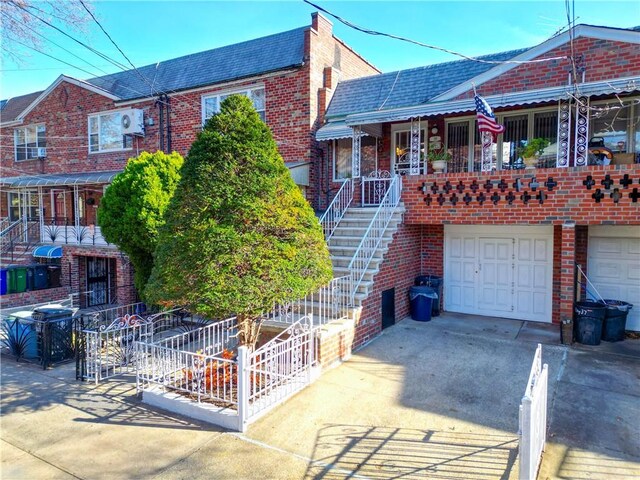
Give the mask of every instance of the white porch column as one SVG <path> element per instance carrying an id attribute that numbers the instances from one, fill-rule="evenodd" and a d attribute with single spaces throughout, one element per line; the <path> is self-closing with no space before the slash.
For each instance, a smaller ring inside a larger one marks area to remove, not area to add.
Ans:
<path id="1" fill-rule="evenodd" d="M 21 195 L 21 217 L 23 225 L 23 241 L 28 243 L 28 216 L 29 210 L 28 206 L 29 202 L 29 192 L 26 190 L 22 190 Z"/>
<path id="2" fill-rule="evenodd" d="M 79 234 L 80 230 L 79 205 L 79 198 L 78 186 L 74 185 L 73 189 L 74 201 L 74 225 L 76 240 L 77 243 L 80 244 L 80 238 Z"/>
<path id="3" fill-rule="evenodd" d="M 481 134 L 482 149 L 481 154 L 481 171 L 486 172 L 492 171 L 493 155 L 492 149 L 493 143 L 493 133 L 484 130 Z"/>
<path id="4" fill-rule="evenodd" d="M 577 98 L 576 105 L 575 131 L 574 160 L 574 166 L 586 166 L 588 161 L 589 110 L 589 97 L 583 96 Z"/>
<path id="5" fill-rule="evenodd" d="M 42 241 L 44 229 L 44 213 L 43 196 L 43 192 L 42 187 L 38 187 L 38 200 L 39 204 L 38 208 L 39 214 L 39 235 L 40 241 Z"/>
<path id="6" fill-rule="evenodd" d="M 557 142 L 558 146 L 557 151 L 556 167 L 561 168 L 569 166 L 570 148 L 571 109 L 571 100 L 567 98 L 559 100 L 558 113 L 558 119 Z"/>
<path id="7" fill-rule="evenodd" d="M 421 130 L 420 119 L 411 119 L 410 138 L 409 169 L 409 175 L 420 175 L 421 159 L 420 160 L 421 140 Z"/>
<path id="8" fill-rule="evenodd" d="M 353 127 L 352 154 L 352 178 L 356 178 L 360 177 L 361 163 L 361 140 L 362 134 L 360 125 Z"/>

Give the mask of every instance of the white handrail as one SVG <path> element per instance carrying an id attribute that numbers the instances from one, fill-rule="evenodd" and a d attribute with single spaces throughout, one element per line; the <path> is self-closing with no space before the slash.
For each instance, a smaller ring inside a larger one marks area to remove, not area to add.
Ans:
<path id="1" fill-rule="evenodd" d="M 353 283 L 351 293 L 352 303 L 356 292 L 365 274 L 371 260 L 375 254 L 388 225 L 400 201 L 402 185 L 400 176 L 395 175 L 392 179 L 387 190 L 378 207 L 348 267 L 351 273 Z"/>
<path id="2" fill-rule="evenodd" d="M 334 233 L 335 229 L 347 210 L 353 199 L 354 187 L 354 182 L 352 178 L 344 181 L 333 200 L 319 220 L 322 226 L 326 241 L 328 241 Z"/>

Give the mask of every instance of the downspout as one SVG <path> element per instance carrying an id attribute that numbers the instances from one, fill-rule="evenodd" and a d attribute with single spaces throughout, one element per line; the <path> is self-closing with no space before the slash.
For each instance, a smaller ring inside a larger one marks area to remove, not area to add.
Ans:
<path id="1" fill-rule="evenodd" d="M 164 110 L 162 100 L 162 96 L 159 96 L 156 101 L 156 105 L 159 110 L 159 123 L 158 127 L 159 135 L 159 150 L 164 151 Z"/>
<path id="2" fill-rule="evenodd" d="M 172 149 L 171 128 L 171 113 L 170 98 L 165 93 L 164 97 L 165 97 L 167 113 L 166 117 L 167 127 L 167 149 L 166 153 L 171 153 Z"/>

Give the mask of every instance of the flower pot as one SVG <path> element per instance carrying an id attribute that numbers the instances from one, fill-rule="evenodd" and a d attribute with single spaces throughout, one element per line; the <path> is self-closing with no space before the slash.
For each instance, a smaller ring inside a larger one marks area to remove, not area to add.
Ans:
<path id="1" fill-rule="evenodd" d="M 435 173 L 443 173 L 444 170 L 446 166 L 446 161 L 444 160 L 435 160 L 437 161 L 432 161 L 432 167 Z"/>
<path id="2" fill-rule="evenodd" d="M 537 166 L 538 161 L 538 157 L 537 156 L 534 156 L 530 157 L 524 157 L 523 160 L 526 167 L 526 169 L 535 169 Z"/>

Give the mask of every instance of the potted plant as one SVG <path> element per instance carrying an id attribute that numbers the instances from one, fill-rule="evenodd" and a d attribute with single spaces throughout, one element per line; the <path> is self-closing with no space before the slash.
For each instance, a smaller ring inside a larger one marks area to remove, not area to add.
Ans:
<path id="1" fill-rule="evenodd" d="M 538 161 L 539 156 L 543 153 L 544 149 L 550 145 L 550 141 L 544 138 L 534 138 L 528 141 L 527 141 L 525 145 L 518 148 L 517 152 L 520 157 L 522 157 L 527 169 L 535 168 Z"/>
<path id="2" fill-rule="evenodd" d="M 452 157 L 450 153 L 443 149 L 429 149 L 427 156 L 428 161 L 431 165 L 435 173 L 442 173 L 444 170 L 448 161 L 450 161 Z"/>

